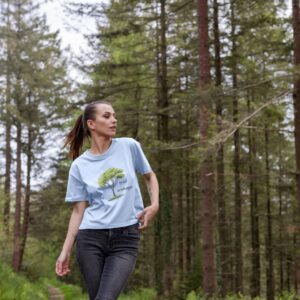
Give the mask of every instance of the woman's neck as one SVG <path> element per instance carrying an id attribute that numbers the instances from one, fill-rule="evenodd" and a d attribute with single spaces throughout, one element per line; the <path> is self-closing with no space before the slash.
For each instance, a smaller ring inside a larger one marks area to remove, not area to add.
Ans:
<path id="1" fill-rule="evenodd" d="M 112 138 L 99 138 L 95 139 L 92 139 L 92 142 L 90 150 L 91 153 L 96 155 L 98 154 L 102 154 L 107 151 L 110 146 L 112 142 Z"/>

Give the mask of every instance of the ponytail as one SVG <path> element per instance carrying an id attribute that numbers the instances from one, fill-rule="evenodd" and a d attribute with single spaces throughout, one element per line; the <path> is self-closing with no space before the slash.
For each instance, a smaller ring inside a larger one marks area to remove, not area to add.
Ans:
<path id="1" fill-rule="evenodd" d="M 70 146 L 69 153 L 69 157 L 73 160 L 75 160 L 79 155 L 83 145 L 84 138 L 86 137 L 87 133 L 87 132 L 84 126 L 83 118 L 83 114 L 80 114 L 80 115 L 77 119 L 74 126 L 71 131 L 67 134 L 64 145 L 64 147 L 68 145 Z"/>
<path id="2" fill-rule="evenodd" d="M 67 135 L 65 140 L 64 147 L 68 145 L 70 146 L 69 155 L 69 157 L 73 160 L 75 160 L 80 154 L 80 152 L 82 148 L 84 140 L 87 136 L 91 137 L 91 134 L 87 127 L 86 121 L 90 119 L 95 120 L 96 116 L 96 108 L 98 104 L 106 104 L 111 105 L 111 103 L 107 101 L 96 101 L 89 103 L 85 108 L 84 112 L 78 117 L 73 128 L 72 129 Z"/>

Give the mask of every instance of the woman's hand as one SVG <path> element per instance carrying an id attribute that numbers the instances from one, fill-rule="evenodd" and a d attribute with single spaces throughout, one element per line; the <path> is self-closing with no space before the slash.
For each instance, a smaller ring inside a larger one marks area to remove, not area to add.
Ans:
<path id="1" fill-rule="evenodd" d="M 158 210 L 158 206 L 156 205 L 151 205 L 147 207 L 144 210 L 138 214 L 137 217 L 141 223 L 142 225 L 138 228 L 141 230 L 142 230 L 146 229 L 149 225 L 149 223 L 153 218 L 157 212 Z"/>
<path id="2" fill-rule="evenodd" d="M 56 268 L 55 270 L 57 275 L 62 276 L 63 276 L 70 272 L 69 264 L 70 258 L 70 253 L 61 252 L 61 253 L 56 262 Z"/>
<path id="3" fill-rule="evenodd" d="M 55 270 L 57 275 L 62 276 L 63 276 L 70 272 L 69 263 L 71 253 L 76 237 L 78 233 L 78 229 L 80 224 L 86 207 L 88 202 L 86 201 L 79 201 L 75 203 L 74 202 L 73 209 L 69 223 L 69 225 L 67 234 L 61 253 L 56 262 L 56 265 Z"/>
<path id="4" fill-rule="evenodd" d="M 143 230 L 148 227 L 149 223 L 153 218 L 158 211 L 159 209 L 159 186 L 156 175 L 153 171 L 149 171 L 151 172 L 146 173 L 143 175 L 147 186 L 148 192 L 150 197 L 151 205 L 147 207 L 141 212 L 137 215 L 137 217 L 141 223 L 140 230 Z"/>

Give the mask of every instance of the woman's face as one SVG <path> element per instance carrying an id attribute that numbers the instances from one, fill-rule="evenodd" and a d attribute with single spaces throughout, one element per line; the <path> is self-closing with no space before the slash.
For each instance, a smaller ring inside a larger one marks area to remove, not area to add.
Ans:
<path id="1" fill-rule="evenodd" d="M 116 134 L 117 122 L 116 116 L 114 110 L 111 105 L 105 104 L 97 104 L 95 119 L 96 120 L 87 120 L 87 123 L 89 127 L 91 132 L 93 132 L 99 136 L 111 137 L 115 135 Z"/>

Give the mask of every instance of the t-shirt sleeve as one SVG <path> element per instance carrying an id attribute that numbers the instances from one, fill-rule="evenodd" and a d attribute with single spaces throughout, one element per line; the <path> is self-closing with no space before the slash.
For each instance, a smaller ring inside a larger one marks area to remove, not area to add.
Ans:
<path id="1" fill-rule="evenodd" d="M 69 172 L 67 187 L 66 195 L 65 198 L 65 202 L 88 201 L 88 196 L 85 185 L 81 179 L 77 164 L 72 163 Z"/>
<path id="2" fill-rule="evenodd" d="M 141 174 L 145 174 L 150 172 L 153 170 L 152 169 L 143 151 L 140 143 L 136 140 L 132 138 L 132 143 L 130 143 L 131 149 L 135 170 L 137 172 Z"/>

